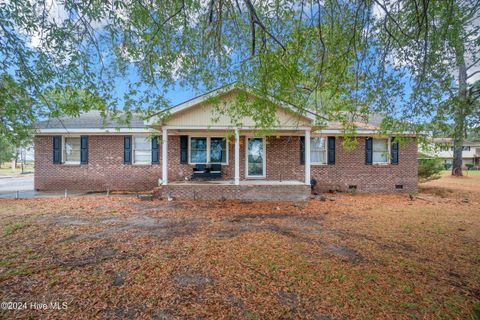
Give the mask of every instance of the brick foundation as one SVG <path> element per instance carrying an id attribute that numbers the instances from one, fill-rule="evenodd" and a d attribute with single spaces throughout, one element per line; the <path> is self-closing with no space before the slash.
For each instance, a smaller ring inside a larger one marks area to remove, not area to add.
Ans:
<path id="1" fill-rule="evenodd" d="M 154 191 L 154 197 L 160 199 L 165 199 L 170 196 L 174 199 L 205 200 L 219 200 L 223 199 L 267 201 L 303 201 L 308 199 L 310 195 L 310 186 L 301 184 L 295 185 L 237 185 L 193 184 L 172 184 L 170 185 L 157 187 Z"/>

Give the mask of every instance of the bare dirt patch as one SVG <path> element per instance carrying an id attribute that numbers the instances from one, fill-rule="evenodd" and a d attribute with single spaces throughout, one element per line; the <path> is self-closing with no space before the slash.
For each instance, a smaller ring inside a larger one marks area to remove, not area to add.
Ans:
<path id="1" fill-rule="evenodd" d="M 152 217 L 144 215 L 140 216 L 133 216 L 125 221 L 121 221 L 114 217 L 110 219 L 103 218 L 101 222 L 109 225 L 103 225 L 100 231 L 90 232 L 85 232 L 81 234 L 74 234 L 62 240 L 65 241 L 76 241 L 88 239 L 103 239 L 115 237 L 120 233 L 124 233 L 128 232 L 132 237 L 147 236 L 155 236 L 160 238 L 169 240 L 178 237 L 193 235 L 200 227 L 209 222 L 206 220 L 193 218 L 189 219 L 170 217 Z M 78 220 L 68 220 L 67 225 L 86 225 L 93 224 L 94 221 L 81 220 L 82 223 L 77 223 Z"/>
<path id="2" fill-rule="evenodd" d="M 213 280 L 208 276 L 204 274 L 198 272 L 192 271 L 187 271 L 183 272 L 180 272 L 173 275 L 174 282 L 181 288 L 189 288 L 193 287 L 197 289 L 202 288 L 207 285 L 213 284 Z"/>

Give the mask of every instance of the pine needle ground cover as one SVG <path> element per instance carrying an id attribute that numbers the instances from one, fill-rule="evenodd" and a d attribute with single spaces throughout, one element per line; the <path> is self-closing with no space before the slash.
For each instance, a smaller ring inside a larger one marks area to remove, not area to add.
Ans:
<path id="1" fill-rule="evenodd" d="M 326 201 L 312 200 L 307 203 L 142 201 L 125 197 L 15 200 L 0 200 L 0 302 L 20 302 L 25 308 L 1 305 L 0 318 L 91 318 L 116 319 L 127 318 L 154 319 L 197 318 L 291 319 L 295 318 L 318 319 L 476 319 L 480 312 L 480 174 L 462 178 L 444 178 L 421 185 L 419 194 L 327 194 Z"/>

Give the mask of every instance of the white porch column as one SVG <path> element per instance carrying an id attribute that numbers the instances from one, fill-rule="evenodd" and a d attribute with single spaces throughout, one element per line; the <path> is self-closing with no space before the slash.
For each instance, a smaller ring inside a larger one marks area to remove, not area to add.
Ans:
<path id="1" fill-rule="evenodd" d="M 239 139 L 239 131 L 237 127 L 235 130 L 235 146 L 234 150 L 235 162 L 235 175 L 234 179 L 235 181 L 235 185 L 239 185 L 240 181 L 240 153 L 239 148 L 240 150 Z"/>
<path id="2" fill-rule="evenodd" d="M 162 131 L 162 179 L 163 185 L 167 185 L 168 181 L 168 158 L 167 154 L 168 148 L 168 130 L 165 128 L 163 128 Z"/>
<path id="3" fill-rule="evenodd" d="M 311 175 L 311 161 L 310 142 L 310 129 L 306 130 L 305 131 L 305 180 L 305 184 L 306 184 L 310 185 Z"/>

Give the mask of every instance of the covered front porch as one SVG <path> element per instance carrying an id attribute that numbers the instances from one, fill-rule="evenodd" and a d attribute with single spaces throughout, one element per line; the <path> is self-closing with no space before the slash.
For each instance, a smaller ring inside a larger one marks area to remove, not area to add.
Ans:
<path id="1" fill-rule="evenodd" d="M 314 119 L 301 114 L 292 106 L 275 102 L 276 110 L 275 122 L 268 131 L 259 129 L 253 115 L 234 120 L 229 115 L 229 109 L 240 101 L 247 104 L 257 99 L 254 94 L 243 89 L 229 88 L 201 96 L 169 109 L 160 119 L 151 119 L 150 126 L 161 132 L 161 156 L 162 170 L 161 185 L 157 191 L 164 197 L 217 199 L 280 200 L 294 200 L 305 199 L 310 193 L 311 170 L 310 149 L 310 137 Z M 212 181 L 200 181 L 211 179 L 216 178 Z"/>
<path id="2" fill-rule="evenodd" d="M 310 167 L 310 128 L 298 128 L 277 130 L 267 134 L 262 134 L 250 128 L 233 129 L 223 128 L 195 130 L 183 128 L 175 128 L 162 126 L 161 151 L 162 174 L 161 185 L 175 184 L 210 185 L 294 185 L 300 184 L 310 185 L 311 176 Z M 210 172 L 222 172 L 212 179 Z M 204 170 L 208 179 L 202 179 Z"/>

